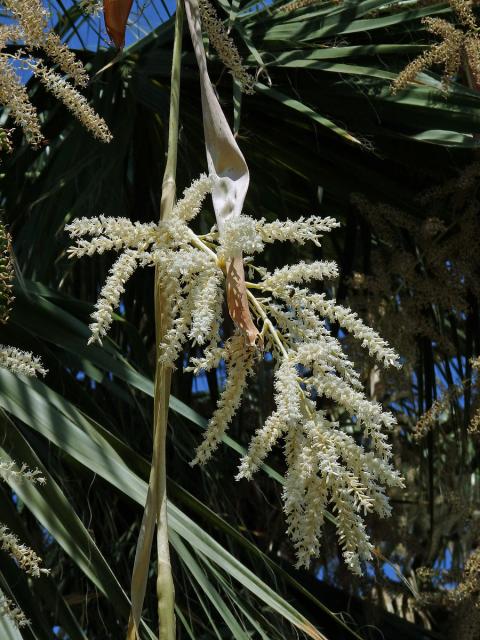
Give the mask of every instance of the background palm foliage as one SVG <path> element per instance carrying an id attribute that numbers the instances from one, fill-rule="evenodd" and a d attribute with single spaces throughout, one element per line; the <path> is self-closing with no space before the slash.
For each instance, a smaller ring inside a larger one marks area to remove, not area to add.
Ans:
<path id="1" fill-rule="evenodd" d="M 243 98 L 212 52 L 211 75 L 249 163 L 252 181 L 245 211 L 257 217 L 284 219 L 318 212 L 339 218 L 343 224 L 318 248 L 272 250 L 264 256 L 270 267 L 294 257 L 337 259 L 342 275 L 328 292 L 358 311 L 398 349 L 405 363 L 401 373 L 383 375 L 345 338 L 345 346 L 357 360 L 370 394 L 395 410 L 400 424 L 394 434 L 396 462 L 407 480 L 406 491 L 393 496 L 394 514 L 388 522 L 370 522 L 378 553 L 361 581 L 351 576 L 340 561 L 333 526 L 327 522 L 322 554 L 309 573 L 295 571 L 280 506 L 282 457 L 275 454 L 254 483 L 233 481 L 239 454 L 251 434 L 272 409 L 272 366 L 267 356 L 219 455 L 203 470 L 187 465 L 224 382 L 224 370 L 195 379 L 181 371 L 185 353 L 174 376 L 169 439 L 170 528 L 174 557 L 179 638 L 251 638 L 478 638 L 480 625 L 473 624 L 480 588 L 462 591 L 464 566 L 480 541 L 478 436 L 469 427 L 478 407 L 478 386 L 471 359 L 480 353 L 479 298 L 480 221 L 477 185 L 480 169 L 475 149 L 480 118 L 480 99 L 459 74 L 446 94 L 435 71 L 424 72 L 410 88 L 393 94 L 391 80 L 430 42 L 420 18 L 427 16 L 453 17 L 449 4 L 374 0 L 286 4 L 220 0 L 217 7 L 249 65 L 258 71 L 256 93 Z M 146 221 L 157 219 L 165 147 L 173 25 L 168 6 L 156 1 L 135 7 L 127 46 L 118 62 L 93 79 L 87 95 L 111 127 L 115 140 L 107 147 L 93 140 L 32 80 L 29 89 L 43 119 L 48 145 L 35 151 L 16 141 L 16 152 L 2 159 L 0 171 L 1 208 L 14 240 L 17 274 L 14 309 L 1 341 L 37 352 L 50 371 L 44 381 L 21 379 L 0 369 L 1 456 L 41 467 L 49 481 L 45 487 L 1 486 L 0 520 L 41 553 L 52 574 L 29 582 L 5 555 L 0 553 L 0 587 L 23 608 L 33 624 L 17 631 L 0 618 L 1 638 L 72 639 L 123 638 L 128 612 L 128 585 L 145 493 L 151 442 L 151 409 L 154 333 L 151 272 L 137 273 L 124 298 L 110 339 L 102 347 L 86 347 L 89 315 L 109 265 L 108 257 L 76 263 L 67 260 L 65 224 L 74 217 L 102 213 Z M 178 187 L 183 188 L 205 168 L 198 79 L 190 42 L 184 37 Z M 79 4 L 50 0 L 57 29 L 94 73 L 112 60 L 101 21 L 80 13 Z M 153 637 L 155 604 L 153 587 L 146 601 L 144 638 Z M 439 398 L 423 438 L 415 438 L 417 420 Z M 213 223 L 212 211 L 197 223 L 206 231 Z M 346 430 L 357 428 L 338 415 Z"/>

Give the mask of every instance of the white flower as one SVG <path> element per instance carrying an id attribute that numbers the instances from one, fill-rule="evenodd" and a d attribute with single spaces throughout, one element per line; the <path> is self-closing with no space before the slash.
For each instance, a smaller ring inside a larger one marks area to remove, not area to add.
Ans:
<path id="1" fill-rule="evenodd" d="M 114 311 L 119 305 L 121 296 L 125 290 L 125 285 L 132 275 L 136 268 L 138 263 L 138 253 L 132 250 L 127 250 L 121 254 L 110 270 L 109 275 L 100 293 L 100 297 L 96 305 L 96 309 L 92 316 L 94 322 L 89 326 L 92 333 L 89 343 L 93 342 L 97 342 L 101 343 L 101 339 L 105 336 L 113 320 L 113 315 Z"/>
<path id="2" fill-rule="evenodd" d="M 203 442 L 197 449 L 195 457 L 191 464 L 204 464 L 211 456 L 219 444 L 239 406 L 247 381 L 248 376 L 252 373 L 255 354 L 254 349 L 246 348 L 243 336 L 237 334 L 232 337 L 227 346 L 225 356 L 227 367 L 227 375 L 226 386 L 220 397 L 217 408 L 208 425 Z"/>
<path id="3" fill-rule="evenodd" d="M 245 215 L 239 216 L 232 216 L 225 220 L 222 228 L 221 237 L 221 245 L 220 256 L 226 259 L 234 257 L 242 253 L 247 256 L 263 250 L 264 245 L 257 231 L 257 224 L 255 220 Z"/>
<path id="4" fill-rule="evenodd" d="M 386 366 L 398 366 L 398 356 L 376 332 L 364 324 L 352 310 L 298 285 L 337 276 L 337 264 L 327 261 L 302 262 L 275 270 L 273 274 L 249 261 L 249 273 L 258 280 L 235 293 L 245 298 L 233 301 L 236 310 L 243 304 L 258 324 L 251 325 L 275 360 L 275 410 L 254 434 L 239 467 L 237 478 L 251 478 L 274 447 L 283 439 L 287 469 L 283 494 L 285 516 L 299 566 L 306 566 L 318 554 L 325 512 L 329 507 L 336 515 L 339 540 L 347 565 L 359 574 L 362 562 L 370 558 L 372 547 L 363 517 L 371 511 L 384 518 L 391 513 L 385 487 L 403 487 L 403 481 L 391 464 L 392 453 L 387 434 L 395 423 L 393 416 L 366 397 L 358 372 L 331 331 L 332 324 L 338 323 L 360 341 L 363 347 Z M 121 252 L 101 293 L 94 316 L 93 335 L 99 337 L 106 332 L 126 281 L 136 266 L 155 266 L 170 310 L 170 321 L 159 349 L 160 362 L 172 368 L 188 338 L 204 348 L 203 353 L 192 358 L 187 369 L 196 373 L 217 367 L 224 358 L 228 374 L 226 384 L 192 464 L 204 464 L 214 453 L 239 407 L 249 377 L 253 372 L 258 346 L 251 347 L 240 329 L 222 346 L 220 326 L 224 298 L 223 285 L 229 262 L 261 251 L 266 243 L 277 241 L 311 242 L 318 244 L 322 234 L 338 226 L 333 218 L 312 218 L 268 223 L 245 216 L 227 218 L 219 232 L 198 237 L 186 225 L 199 211 L 205 197 L 212 187 L 212 179 L 203 176 L 189 187 L 169 218 L 156 225 L 145 225 L 118 218 L 79 219 L 68 226 L 77 243 L 70 255 L 83 255 L 111 250 Z M 358 441 L 343 431 L 340 422 L 356 423 L 363 428 L 363 441 Z M 317 400 L 324 398 L 334 402 L 330 411 L 317 409 Z"/>
<path id="5" fill-rule="evenodd" d="M 93 136 L 104 142 L 108 143 L 112 140 L 112 136 L 105 122 L 94 110 L 89 104 L 86 98 L 81 94 L 64 78 L 40 62 L 36 62 L 29 65 L 34 74 L 46 88 L 51 93 L 64 104 L 67 109 L 80 121 L 83 126 L 93 134 Z"/>
<path id="6" fill-rule="evenodd" d="M 268 417 L 263 426 L 256 431 L 249 444 L 248 452 L 241 460 L 238 473 L 236 477 L 237 481 L 242 478 L 251 479 L 253 475 L 259 468 L 264 460 L 281 437 L 288 432 L 288 424 L 283 418 L 279 411 L 275 411 Z"/>
<path id="7" fill-rule="evenodd" d="M 268 274 L 264 279 L 264 284 L 266 288 L 271 290 L 280 289 L 286 285 L 296 283 L 307 282 L 314 279 L 320 280 L 336 278 L 338 275 L 338 269 L 335 262 L 319 261 L 308 263 L 302 261 L 294 265 L 284 267 L 280 269 L 276 269 L 273 274 Z"/>
<path id="8" fill-rule="evenodd" d="M 6 526 L 0 524 L 0 547 L 5 551 L 13 558 L 21 569 L 33 577 L 40 577 L 41 573 L 49 573 L 49 570 L 41 568 L 42 560 L 33 550 L 25 545 L 20 543 L 18 537 L 11 533 Z"/>
<path id="9" fill-rule="evenodd" d="M 0 479 L 6 482 L 9 482 L 13 480 L 20 481 L 25 480 L 34 484 L 38 484 L 42 485 L 46 482 L 45 478 L 41 475 L 41 471 L 37 468 L 32 470 L 28 468 L 26 464 L 22 464 L 19 469 L 14 461 L 0 461 Z"/>
<path id="10" fill-rule="evenodd" d="M 47 371 L 43 367 L 39 357 L 35 356 L 31 352 L 26 352 L 11 346 L 0 345 L 0 366 L 9 370 L 13 373 L 27 376 L 46 375 Z"/>
<path id="11" fill-rule="evenodd" d="M 197 344 L 202 345 L 213 339 L 212 330 L 216 330 L 215 318 L 221 308 L 223 300 L 223 283 L 224 279 L 221 270 L 214 266 L 199 274 L 193 302 L 192 317 L 192 323 L 189 336 Z"/>
<path id="12" fill-rule="evenodd" d="M 303 244 L 307 241 L 311 241 L 318 245 L 323 233 L 328 232 L 341 225 L 334 218 L 322 218 L 315 216 L 311 216 L 306 219 L 302 217 L 294 221 L 288 219 L 284 221 L 277 220 L 270 223 L 265 223 L 261 219 L 258 229 L 261 238 L 264 242 L 271 243 L 277 241 L 283 242 L 288 241 Z"/>
<path id="13" fill-rule="evenodd" d="M 378 334 L 364 323 L 357 315 L 349 309 L 336 304 L 335 300 L 327 300 L 324 294 L 315 294 L 309 296 L 308 304 L 322 315 L 332 322 L 337 322 L 342 327 L 354 335 L 361 343 L 363 348 L 367 349 L 370 355 L 376 357 L 379 361 L 383 361 L 385 366 L 391 366 L 400 367 L 398 356 Z"/>
<path id="14" fill-rule="evenodd" d="M 16 628 L 21 628 L 30 624 L 30 622 L 20 608 L 13 602 L 3 594 L 0 589 L 0 616 L 4 616 L 10 620 Z"/>
<path id="15" fill-rule="evenodd" d="M 178 218 L 186 222 L 190 221 L 196 217 L 200 211 L 203 202 L 206 196 L 211 193 L 213 182 L 211 177 L 205 174 L 201 174 L 197 180 L 194 180 L 188 188 L 184 190 L 183 197 L 175 206 L 172 213 L 173 218 Z"/>

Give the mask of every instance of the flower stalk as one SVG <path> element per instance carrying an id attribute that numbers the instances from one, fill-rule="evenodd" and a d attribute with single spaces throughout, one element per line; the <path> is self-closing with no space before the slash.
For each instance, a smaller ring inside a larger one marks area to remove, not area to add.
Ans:
<path id="1" fill-rule="evenodd" d="M 168 410 L 170 393 L 172 365 L 161 360 L 159 349 L 171 327 L 172 316 L 171 299 L 169 292 L 174 283 L 166 281 L 157 265 L 155 272 L 154 290 L 155 325 L 156 329 L 156 362 L 154 396 L 153 452 L 147 500 L 138 542 L 132 578 L 132 612 L 129 625 L 128 640 L 134 640 L 139 637 L 139 626 L 145 593 L 155 525 L 157 532 L 157 600 L 158 606 L 159 640 L 176 640 L 174 607 L 175 597 L 170 557 L 168 533 L 166 476 L 166 441 L 168 426 Z M 160 212 L 160 223 L 168 223 L 175 203 L 179 116 L 182 41 L 184 10 L 183 1 L 179 0 L 177 4 L 171 78 L 171 86 L 167 158 L 162 185 Z"/>
<path id="2" fill-rule="evenodd" d="M 157 458 L 158 468 L 158 499 L 159 509 L 157 517 L 157 594 L 160 640 L 175 640 L 175 620 L 174 607 L 175 597 L 169 550 L 167 511 L 166 472 L 166 440 L 168 424 L 168 412 L 172 367 L 161 362 L 159 349 L 171 324 L 171 310 L 169 304 L 168 288 L 176 283 L 164 283 L 157 267 L 155 275 L 156 366 L 154 400 L 154 454 Z M 183 0 L 178 0 L 177 5 L 172 70 L 168 145 L 167 158 L 162 187 L 160 221 L 167 222 L 172 213 L 176 194 L 176 178 L 178 138 L 182 43 L 184 11 Z"/>

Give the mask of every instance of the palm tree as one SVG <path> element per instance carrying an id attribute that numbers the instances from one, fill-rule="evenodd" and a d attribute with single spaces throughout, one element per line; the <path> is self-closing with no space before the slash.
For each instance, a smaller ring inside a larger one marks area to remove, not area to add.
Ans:
<path id="1" fill-rule="evenodd" d="M 479 596 L 462 571 L 479 542 L 477 533 L 479 464 L 474 419 L 478 411 L 477 371 L 472 359 L 480 353 L 478 272 L 477 133 L 480 101 L 464 64 L 445 91 L 440 67 L 421 71 L 412 83 L 395 92 L 391 84 L 406 65 L 435 43 L 421 19 L 427 16 L 459 21 L 450 5 L 395 1 L 228 3 L 223 0 L 215 6 L 256 80 L 254 95 L 243 95 L 212 49 L 208 50 L 210 73 L 222 105 L 250 167 L 251 185 L 244 209 L 256 218 L 283 219 L 316 213 L 334 216 L 343 223 L 319 247 L 286 248 L 289 258 L 337 260 L 341 275 L 326 291 L 367 318 L 404 357 L 403 372 L 385 376 L 333 326 L 360 367 L 370 395 L 396 412 L 399 424 L 393 435 L 396 461 L 408 485 L 393 496 L 394 516 L 384 523 L 370 522 L 377 552 L 363 579 L 352 578 L 341 562 L 333 522 L 327 522 L 321 556 L 308 572 L 296 570 L 281 511 L 283 460 L 277 449 L 254 483 L 236 483 L 233 478 L 252 431 L 272 411 L 273 365 L 265 358 L 216 460 L 200 471 L 188 465 L 225 382 L 224 367 L 198 378 L 182 371 L 182 362 L 199 348 L 189 343 L 173 376 L 167 441 L 170 543 L 172 547 L 178 638 L 376 638 L 466 638 L 465 614 Z M 31 150 L 14 134 L 15 151 L 1 159 L 1 206 L 12 238 L 16 273 L 14 306 L 1 342 L 38 353 L 49 372 L 45 379 L 25 379 L 0 368 L 1 460 L 22 462 L 46 476 L 44 487 L 11 479 L 1 486 L 0 521 L 42 556 L 52 573 L 30 580 L 5 553 L 0 553 L 0 588 L 32 622 L 18 629 L 0 616 L 3 638 L 124 638 L 129 612 L 128 589 L 149 474 L 155 333 L 152 272 L 135 273 L 104 346 L 87 345 L 89 316 L 111 262 L 107 256 L 79 262 L 68 260 L 65 224 L 82 215 L 126 216 L 144 223 L 157 219 L 166 151 L 174 22 L 168 5 L 134 3 L 125 49 L 118 56 L 108 45 L 102 19 L 83 14 L 79 2 L 49 1 L 57 32 L 87 66 L 93 80 L 84 93 L 111 128 L 114 140 L 107 146 L 91 138 L 35 79 L 28 80 L 28 90 L 40 113 L 47 146 Z M 183 42 L 177 183 L 179 192 L 205 168 L 198 72 L 191 44 L 185 33 Z M 155 638 L 155 589 L 148 583 L 141 634 Z M 214 221 L 213 210 L 196 222 L 198 233 L 207 233 Z M 270 268 L 283 264 L 278 251 L 270 249 L 263 258 Z M 344 429 L 353 434 L 359 427 L 339 414 Z"/>

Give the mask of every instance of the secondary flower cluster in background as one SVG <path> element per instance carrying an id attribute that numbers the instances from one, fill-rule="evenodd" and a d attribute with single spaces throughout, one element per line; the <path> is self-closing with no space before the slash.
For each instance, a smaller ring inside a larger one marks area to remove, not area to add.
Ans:
<path id="1" fill-rule="evenodd" d="M 0 4 L 12 19 L 12 24 L 4 24 L 0 26 L 0 104 L 6 107 L 14 124 L 22 129 L 28 142 L 37 147 L 43 140 L 38 114 L 32 103 L 20 74 L 21 70 L 33 73 L 48 90 L 67 107 L 72 114 L 96 137 L 104 142 L 111 141 L 111 135 L 105 122 L 91 107 L 85 98 L 75 87 L 82 88 L 88 84 L 88 75 L 83 65 L 49 26 L 50 14 L 40 0 L 1 0 Z M 8 148 L 4 140 L 9 138 L 9 130 L 2 129 L 3 148 Z M 68 79 L 44 63 L 45 59 L 66 75 Z M 6 51 L 7 45 L 13 45 L 12 53 Z"/>
<path id="2" fill-rule="evenodd" d="M 0 548 L 12 558 L 20 569 L 32 577 L 37 578 L 44 574 L 48 574 L 49 570 L 42 567 L 42 559 L 36 554 L 34 550 L 20 542 L 19 538 L 0 522 Z M 0 461 L 0 480 L 7 482 L 13 480 L 17 482 L 25 481 L 34 484 L 45 484 L 45 479 L 38 469 L 31 470 L 24 464 L 19 467 L 12 461 Z M 0 589 L 0 615 L 8 618 L 16 627 L 20 628 L 28 625 L 29 621 L 21 609 L 8 597 Z"/>

